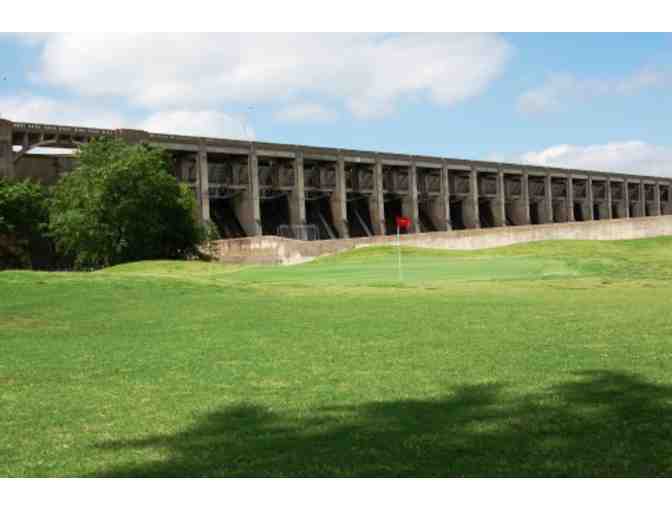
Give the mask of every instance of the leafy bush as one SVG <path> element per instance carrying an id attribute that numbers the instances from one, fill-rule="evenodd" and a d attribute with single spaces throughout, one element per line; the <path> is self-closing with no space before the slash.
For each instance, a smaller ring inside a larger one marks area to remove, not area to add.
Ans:
<path id="1" fill-rule="evenodd" d="M 176 259 L 196 255 L 198 245 L 204 237 L 203 230 L 196 220 L 195 210 L 196 202 L 192 191 L 185 185 L 181 185 L 169 172 L 169 161 L 164 151 L 144 145 L 132 145 L 118 139 L 104 138 L 89 143 L 82 148 L 76 169 L 56 184 L 50 209 L 50 230 L 60 252 L 73 256 L 76 268 L 98 268 L 125 262 L 150 259 Z"/>
<path id="2" fill-rule="evenodd" d="M 51 251 L 46 236 L 46 226 L 48 221 L 47 198 L 47 191 L 43 186 L 27 181 L 12 181 L 0 178 L 0 269 L 17 268 L 33 268 L 40 265 L 38 261 Z"/>

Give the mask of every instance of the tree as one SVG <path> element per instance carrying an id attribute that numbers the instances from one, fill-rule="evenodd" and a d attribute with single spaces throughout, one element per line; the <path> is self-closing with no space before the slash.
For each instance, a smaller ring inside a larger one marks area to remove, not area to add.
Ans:
<path id="1" fill-rule="evenodd" d="M 143 145 L 132 145 L 116 138 L 101 138 L 82 147 L 75 170 L 61 180 L 56 186 L 50 209 L 50 229 L 58 250 L 74 258 L 76 268 L 98 268 L 125 262 L 150 259 L 173 259 L 184 258 L 197 253 L 197 247 L 203 237 L 202 229 L 195 219 L 195 198 L 188 186 L 179 184 L 169 172 L 169 159 L 163 150 Z"/>
<path id="2" fill-rule="evenodd" d="M 40 185 L 29 181 L 12 181 L 0 178 L 0 269 L 15 268 L 33 268 L 40 255 L 46 255 L 50 252 L 48 240 L 45 235 L 48 218 L 46 189 Z"/>

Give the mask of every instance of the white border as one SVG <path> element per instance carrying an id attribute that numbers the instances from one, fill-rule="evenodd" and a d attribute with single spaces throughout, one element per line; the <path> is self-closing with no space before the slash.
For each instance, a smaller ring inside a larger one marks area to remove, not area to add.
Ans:
<path id="1" fill-rule="evenodd" d="M 567 0 L 561 2 L 527 1 L 496 2 L 479 0 L 448 2 L 420 0 L 400 2 L 364 2 L 360 0 L 318 1 L 232 2 L 145 2 L 121 0 L 100 3 L 90 0 L 60 2 L 34 1 L 27 2 L 4 1 L 0 14 L 0 31 L 47 31 L 62 30 L 115 31 L 522 31 L 644 31 L 669 30 L 670 17 L 663 3 L 643 0 L 633 3 Z M 131 508 L 308 508 L 313 509 L 386 508 L 514 508 L 518 509 L 623 508 L 652 508 L 666 503 L 668 482 L 661 480 L 206 480 L 11 480 L 0 480 L 0 498 L 3 508 L 60 508 L 116 510 Z"/>
<path id="2" fill-rule="evenodd" d="M 338 0 L 324 2 L 304 0 L 261 1 L 257 0 L 230 1 L 194 0 L 170 2 L 163 1 L 117 0 L 110 2 L 94 2 L 90 0 L 68 0 L 62 1 L 33 0 L 29 2 L 5 1 L 0 11 L 0 30 L 9 31 L 288 31 L 517 31 L 669 31 L 669 9 L 663 1 L 641 0 L 634 2 L 570 0 L 557 1 L 527 0 L 458 0 L 452 1 L 426 0 L 386 1 Z"/>
<path id="3" fill-rule="evenodd" d="M 95 480 L 54 479 L 50 480 L 0 480 L 3 509 L 78 509 L 95 510 L 228 508 L 233 509 L 260 508 L 278 510 L 284 509 L 341 510 L 358 508 L 375 509 L 412 509 L 453 508 L 462 510 L 479 509 L 533 509 L 556 510 L 608 508 L 612 510 L 662 507 L 666 501 L 668 482 L 664 480 L 614 480 L 485 479 L 401 480 L 381 479 L 325 480 L 278 479 L 204 480 Z"/>

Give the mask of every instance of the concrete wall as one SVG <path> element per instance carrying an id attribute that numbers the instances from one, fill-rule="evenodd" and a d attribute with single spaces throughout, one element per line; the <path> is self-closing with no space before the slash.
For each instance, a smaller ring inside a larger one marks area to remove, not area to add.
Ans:
<path id="1" fill-rule="evenodd" d="M 613 240 L 632 239 L 672 235 L 672 215 L 629 219 L 623 219 L 495 228 L 480 230 L 465 230 L 404 235 L 401 239 L 401 245 L 424 248 L 466 250 L 482 249 L 528 242 L 552 240 Z M 309 261 L 319 256 L 331 254 L 359 247 L 392 244 L 396 242 L 396 236 L 386 236 L 306 242 L 271 236 L 222 240 L 216 242 L 212 255 L 222 262 L 237 263 L 272 264 L 294 264 Z"/>
<path id="2" fill-rule="evenodd" d="M 63 176 L 73 170 L 75 163 L 75 158 L 68 156 L 59 156 L 30 154 L 22 157 L 14 167 L 15 178 L 20 179 L 29 179 L 33 181 L 48 185 L 53 185 Z"/>

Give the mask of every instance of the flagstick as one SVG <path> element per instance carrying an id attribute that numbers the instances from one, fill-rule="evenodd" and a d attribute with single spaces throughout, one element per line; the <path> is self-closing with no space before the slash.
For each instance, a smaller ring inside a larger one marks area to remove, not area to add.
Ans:
<path id="1" fill-rule="evenodd" d="M 403 277 L 401 261 L 400 240 L 400 227 L 397 223 L 397 238 L 398 264 L 398 268 L 399 280 L 403 282 Z"/>

